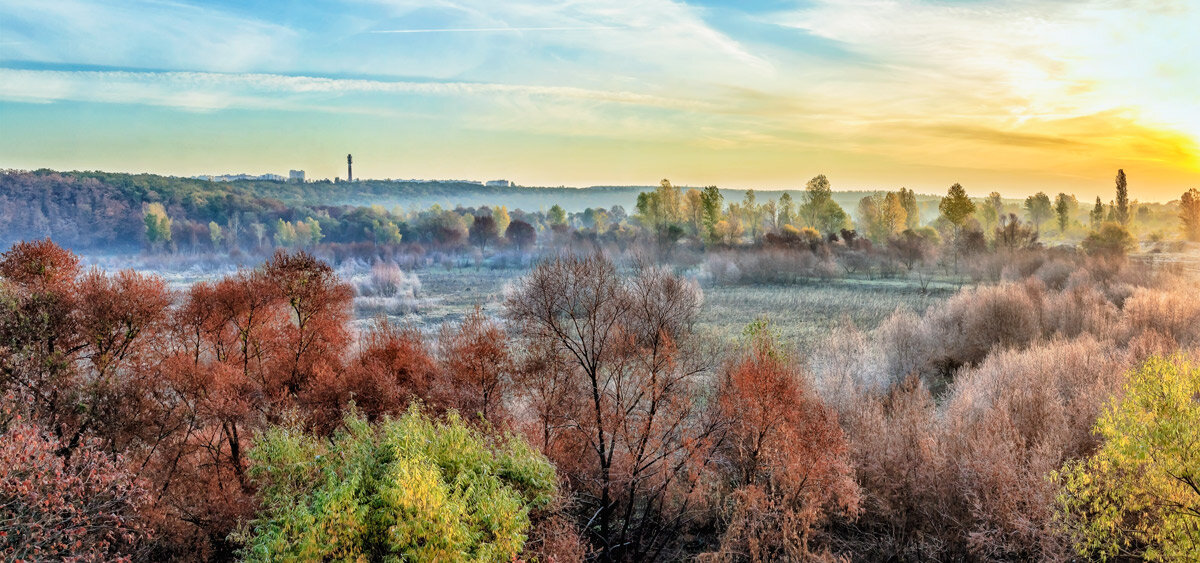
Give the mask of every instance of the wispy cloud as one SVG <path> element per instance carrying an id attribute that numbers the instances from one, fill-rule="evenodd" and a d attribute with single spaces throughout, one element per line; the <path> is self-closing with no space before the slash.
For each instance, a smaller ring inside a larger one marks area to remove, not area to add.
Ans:
<path id="1" fill-rule="evenodd" d="M 0 46 L 0 59 L 107 66 L 224 71 L 254 70 L 289 64 L 297 49 L 299 34 L 287 27 L 267 20 L 237 15 L 201 5 L 151 0 L 100 2 L 85 0 L 60 0 L 52 2 L 22 2 L 18 0 L 0 0 L 0 33 L 12 41 Z"/>
<path id="2" fill-rule="evenodd" d="M 446 28 L 373 30 L 368 33 L 389 34 L 434 33 L 497 33 L 510 32 L 514 33 L 533 32 L 599 31 L 620 30 L 628 28 L 617 26 L 546 26 L 544 27 L 502 27 L 480 28 Z"/>
<path id="3" fill-rule="evenodd" d="M 0 68 L 0 99 L 44 102 L 64 100 L 128 103 L 146 103 L 190 109 L 220 109 L 228 107 L 258 107 L 287 110 L 287 102 L 295 98 L 279 98 L 280 95 L 339 94 L 409 94 L 439 96 L 483 96 L 506 95 L 580 100 L 690 111 L 714 110 L 713 104 L 695 100 L 670 98 L 624 91 L 606 91 L 564 86 L 546 86 L 492 83 L 394 81 L 298 76 L 258 73 L 163 72 L 26 70 Z M 341 111 L 340 104 L 331 100 L 326 106 L 332 111 Z"/>

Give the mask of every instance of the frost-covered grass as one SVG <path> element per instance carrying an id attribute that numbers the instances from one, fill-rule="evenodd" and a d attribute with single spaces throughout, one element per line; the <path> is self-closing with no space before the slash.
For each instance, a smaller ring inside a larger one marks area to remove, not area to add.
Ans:
<path id="1" fill-rule="evenodd" d="M 864 330 L 873 329 L 898 309 L 908 309 L 920 315 L 930 304 L 946 299 L 955 292 L 955 288 L 939 286 L 923 294 L 915 281 L 893 280 L 871 282 L 860 280 L 831 280 L 805 285 L 718 286 L 704 287 L 704 306 L 700 318 L 701 323 L 721 338 L 736 339 L 749 322 L 761 317 L 770 320 L 775 331 L 787 342 L 793 343 L 800 352 L 809 352 L 836 327 L 848 323 Z"/>

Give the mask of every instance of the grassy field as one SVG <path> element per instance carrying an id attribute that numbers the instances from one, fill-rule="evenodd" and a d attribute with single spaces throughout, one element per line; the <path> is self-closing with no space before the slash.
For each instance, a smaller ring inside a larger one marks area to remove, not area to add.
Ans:
<path id="1" fill-rule="evenodd" d="M 931 304 L 947 298 L 960 288 L 944 279 L 930 283 L 928 292 L 922 292 L 917 281 L 897 278 L 884 280 L 836 279 L 805 284 L 725 285 L 703 282 L 704 303 L 699 328 L 722 339 L 736 340 L 748 324 L 759 318 L 769 319 L 780 337 L 801 351 L 810 351 L 832 327 L 850 321 L 862 329 L 872 329 L 899 307 L 921 313 Z M 397 322 L 413 324 L 429 332 L 435 332 L 443 323 L 459 321 L 478 304 L 489 315 L 500 316 L 506 288 L 528 271 L 520 268 L 502 269 L 459 267 L 449 269 L 434 267 L 410 272 L 420 281 L 405 289 L 404 296 L 381 302 L 361 297 L 355 299 L 356 327 L 364 327 L 382 312 Z M 213 279 L 236 272 L 235 266 L 226 264 L 206 265 L 158 264 L 151 268 L 132 259 L 120 260 L 108 258 L 88 260 L 91 265 L 99 265 L 111 271 L 131 267 L 146 273 L 163 276 L 174 289 L 182 290 L 196 281 Z M 347 282 L 356 283 L 367 275 L 365 270 L 354 273 L 339 272 Z"/>
<path id="2" fill-rule="evenodd" d="M 953 294 L 957 288 L 944 285 L 930 288 L 929 293 L 922 293 L 915 282 L 896 280 L 870 282 L 861 280 L 836 280 L 809 285 L 718 286 L 704 288 L 705 303 L 700 319 L 703 328 L 713 331 L 718 337 L 735 340 L 749 323 L 759 318 L 766 318 L 785 342 L 792 343 L 800 352 L 810 352 L 834 326 L 849 322 L 862 329 L 874 328 L 898 308 L 905 308 L 921 313 L 931 304 L 942 300 Z"/>
<path id="3" fill-rule="evenodd" d="M 898 308 L 907 308 L 920 313 L 930 305 L 952 295 L 959 287 L 948 283 L 932 284 L 927 293 L 922 293 L 915 281 L 895 279 L 891 280 L 834 280 L 804 285 L 768 285 L 742 286 L 702 285 L 704 301 L 699 328 L 722 339 L 736 340 L 748 324 L 759 318 L 769 319 L 779 335 L 802 351 L 809 351 L 832 327 L 850 321 L 862 329 L 872 329 Z M 490 315 L 501 315 L 505 287 L 526 272 L 520 269 L 452 269 L 428 269 L 417 272 L 421 286 L 412 309 L 393 318 L 433 331 L 444 322 L 456 322 L 478 304 Z M 364 323 L 372 315 L 359 311 Z"/>

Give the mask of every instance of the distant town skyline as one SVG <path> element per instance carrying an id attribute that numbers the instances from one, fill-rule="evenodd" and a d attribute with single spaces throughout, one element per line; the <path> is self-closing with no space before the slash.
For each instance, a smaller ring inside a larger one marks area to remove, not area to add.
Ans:
<path id="1" fill-rule="evenodd" d="M 824 173 L 838 190 L 911 188 L 934 194 L 959 181 L 973 197 L 997 190 L 1007 197 L 1061 191 L 1109 200 L 1118 167 L 1128 172 L 1132 198 L 1167 202 L 1200 182 L 1200 3 L 1187 1 L 883 0 L 601 0 L 581 3 L 469 0 L 320 0 L 305 3 L 212 1 L 72 0 L 40 3 L 0 0 L 0 168 L 96 170 L 187 176 L 238 171 L 306 170 L 309 178 L 346 178 L 345 154 L 354 154 L 355 175 L 364 178 L 519 178 L 523 185 L 652 185 L 664 177 L 683 185 L 714 185 L 734 189 L 794 189 Z"/>

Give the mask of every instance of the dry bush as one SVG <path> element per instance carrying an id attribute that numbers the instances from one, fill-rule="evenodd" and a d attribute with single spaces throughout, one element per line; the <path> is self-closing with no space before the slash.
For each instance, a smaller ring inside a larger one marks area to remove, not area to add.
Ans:
<path id="1" fill-rule="evenodd" d="M 943 478 L 948 463 L 939 446 L 936 407 L 929 392 L 917 377 L 912 377 L 883 394 L 863 392 L 841 403 L 839 415 L 850 440 L 852 461 L 861 494 L 861 514 L 857 522 L 842 524 L 834 529 L 843 551 L 852 553 L 860 560 L 900 559 L 905 560 L 931 559 L 944 552 L 940 515 L 944 513 L 941 504 L 950 496 L 949 485 Z"/>
<path id="2" fill-rule="evenodd" d="M 863 514 L 857 522 L 833 526 L 842 550 L 864 560 L 1061 560 L 1071 557 L 1070 545 L 1053 520 L 1055 490 L 1046 476 L 1067 461 L 1087 455 L 1098 445 L 1090 430 L 1107 401 L 1120 391 L 1126 369 L 1152 354 L 1168 353 L 1200 341 L 1200 306 L 1190 294 L 1193 284 L 1174 276 L 1104 259 L 1077 260 L 1066 254 L 1040 261 L 1030 256 L 1010 270 L 1014 278 L 1033 273 L 1023 281 L 967 290 L 917 316 L 900 310 L 868 335 L 852 329 L 837 329 L 809 360 L 822 392 L 838 410 L 841 423 L 850 437 L 857 481 L 863 492 Z"/>
<path id="3" fill-rule="evenodd" d="M 1053 341 L 1022 351 L 1005 351 L 992 355 L 979 367 L 959 373 L 944 405 L 944 449 L 956 466 L 956 492 L 966 512 L 959 535 L 971 556 L 986 559 L 1059 559 L 1067 556 L 1070 548 L 1053 523 L 1055 488 L 1044 477 L 1070 459 L 1087 455 L 1097 444 L 1090 430 L 1109 398 L 1120 391 L 1129 362 L 1128 355 L 1089 337 L 1071 341 Z"/>
<path id="4" fill-rule="evenodd" d="M 882 396 L 866 392 L 842 406 L 841 417 L 851 440 L 858 482 L 863 492 L 863 513 L 856 527 L 840 530 L 847 547 L 865 558 L 1012 560 L 1054 560 L 1069 555 L 1069 547 L 1053 523 L 1054 488 L 1044 477 L 1067 461 L 1087 454 L 1097 445 L 1090 430 L 1107 399 L 1120 390 L 1128 356 L 1088 337 L 1082 340 L 1049 342 L 1029 349 L 997 352 L 976 368 L 962 370 L 939 408 L 921 382 L 913 378 Z"/>
<path id="5" fill-rule="evenodd" d="M 1033 275 L 1039 279 L 1047 288 L 1056 291 L 1060 291 L 1066 287 L 1068 279 L 1078 270 L 1078 266 L 1073 262 L 1059 258 L 1055 258 L 1042 263 L 1038 269 Z"/>
<path id="6" fill-rule="evenodd" d="M 1135 289 L 1130 297 L 1124 300 L 1125 340 L 1129 341 L 1146 332 L 1153 332 L 1174 341 L 1176 347 L 1190 347 L 1200 343 L 1200 302 L 1194 293 L 1195 287 L 1183 284 L 1177 284 L 1166 290 L 1160 290 L 1141 288 Z"/>

